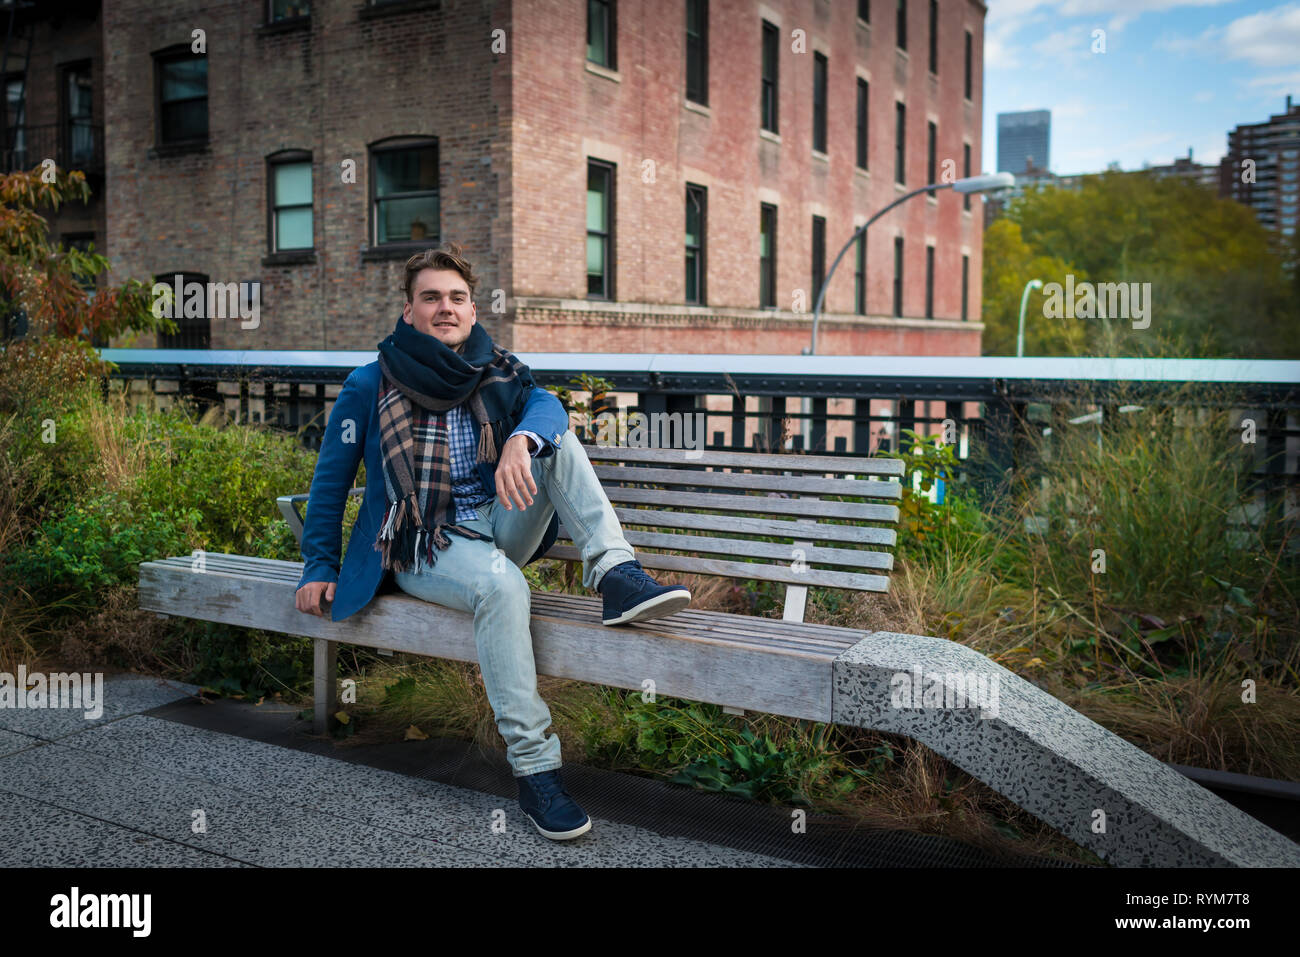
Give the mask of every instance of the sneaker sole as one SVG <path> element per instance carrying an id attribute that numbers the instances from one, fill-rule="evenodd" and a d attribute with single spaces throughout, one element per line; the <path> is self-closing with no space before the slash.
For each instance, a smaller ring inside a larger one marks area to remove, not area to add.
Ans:
<path id="1" fill-rule="evenodd" d="M 615 625 L 629 623 L 667 616 L 685 609 L 691 602 L 690 592 L 673 591 L 664 593 L 639 604 L 613 619 L 602 619 L 604 625 Z"/>
<path id="2" fill-rule="evenodd" d="M 525 812 L 525 814 L 534 825 L 541 835 L 552 840 L 567 840 L 575 838 L 588 832 L 592 826 L 592 822 L 589 816 L 584 824 L 573 830 L 560 832 L 546 830 L 534 819 L 530 813 Z"/>

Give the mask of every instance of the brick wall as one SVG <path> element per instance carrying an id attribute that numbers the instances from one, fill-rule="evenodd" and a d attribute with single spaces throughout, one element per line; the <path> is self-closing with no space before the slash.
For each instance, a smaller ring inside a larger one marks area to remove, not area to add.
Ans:
<path id="1" fill-rule="evenodd" d="M 256 2 L 116 0 L 105 12 L 110 252 L 119 278 L 192 269 L 216 281 L 263 280 L 263 321 L 257 330 L 214 320 L 212 347 L 369 349 L 389 331 L 401 308 L 401 260 L 365 261 L 369 198 L 367 145 L 385 137 L 411 134 L 439 137 L 442 239 L 462 242 L 479 276 L 478 315 L 499 342 L 517 351 L 796 352 L 810 337 L 811 216 L 827 218 L 827 267 L 860 220 L 893 200 L 894 99 L 908 106 L 907 188 L 924 185 L 927 118 L 938 118 L 939 162 L 951 158 L 960 177 L 963 139 L 980 160 L 982 5 L 972 0 L 941 0 L 939 77 L 927 73 L 927 0 L 911 0 L 908 56 L 895 51 L 893 6 L 877 0 L 870 28 L 858 24 L 852 2 L 723 0 L 710 3 L 709 104 L 705 112 L 685 106 L 684 3 L 678 0 L 618 4 L 616 72 L 587 67 L 585 1 L 459 3 L 365 19 L 361 0 L 314 0 L 308 29 L 264 31 Z M 853 319 L 854 259 L 849 251 L 829 287 L 818 352 L 978 354 L 979 323 L 892 322 L 893 233 L 905 236 L 905 317 L 923 316 L 925 241 L 936 244 L 935 316 L 959 320 L 961 250 L 970 256 L 970 319 L 979 317 L 982 226 L 978 198 L 964 214 L 960 197 L 943 191 L 934 204 L 917 197 L 871 229 L 868 253 L 868 322 Z M 155 156 L 152 50 L 189 40 L 195 27 L 207 31 L 210 143 L 204 152 Z M 315 263 L 267 266 L 266 157 L 280 149 L 310 149 L 313 159 Z M 615 311 L 586 299 L 585 253 L 587 158 L 615 162 Z M 685 185 L 688 181 L 708 188 L 706 310 L 684 309 Z M 766 16 L 781 26 L 779 143 L 759 136 L 760 23 Z M 778 311 L 758 310 L 758 204 L 778 205 Z M 828 157 L 811 154 L 813 51 L 829 56 Z M 854 171 L 856 75 L 871 82 L 869 174 Z M 963 102 L 963 29 L 974 33 L 974 94 Z M 357 160 L 357 183 L 340 182 L 340 163 Z M 493 289 L 504 289 L 507 312 L 493 313 Z M 505 30 L 505 53 L 490 50 L 494 29 Z M 791 51 L 791 32 L 804 30 L 806 51 Z M 792 312 L 794 290 L 805 289 L 805 313 Z"/>

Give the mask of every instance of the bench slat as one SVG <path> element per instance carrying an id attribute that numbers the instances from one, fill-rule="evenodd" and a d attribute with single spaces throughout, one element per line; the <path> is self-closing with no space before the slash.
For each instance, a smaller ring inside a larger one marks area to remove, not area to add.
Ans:
<path id="1" fill-rule="evenodd" d="M 865 591 L 888 591 L 888 577 L 883 575 L 871 575 L 809 568 L 802 572 L 796 572 L 787 565 L 750 563 L 651 553 L 639 554 L 638 559 L 643 566 L 668 570 L 735 578 L 764 580 L 799 585 L 820 586 Z M 574 545 L 553 545 L 544 557 L 578 561 L 582 559 L 580 551 Z"/>
<path id="2" fill-rule="evenodd" d="M 722 538 L 651 532 L 624 529 L 624 536 L 631 545 L 690 552 L 695 555 L 716 554 L 747 558 L 770 558 L 791 562 L 795 559 L 792 553 L 795 546 L 740 538 Z M 804 562 L 836 565 L 854 568 L 870 568 L 888 570 L 893 569 L 893 557 L 891 553 L 812 546 L 802 548 Z M 572 537 L 561 523 L 559 537 L 571 541 Z"/>
<path id="3" fill-rule="evenodd" d="M 675 512 L 647 509 L 616 507 L 614 510 L 621 524 L 709 531 L 729 531 L 739 533 L 793 538 L 797 537 L 856 544 L 876 544 L 892 546 L 896 544 L 896 530 L 869 526 L 818 524 L 812 525 L 801 522 L 688 512 Z"/>
<path id="4" fill-rule="evenodd" d="M 890 505 L 782 498 L 776 496 L 715 493 L 700 493 L 666 490 L 608 487 L 604 488 L 610 501 L 671 507 L 749 512 L 822 518 L 830 518 L 897 523 L 898 519 L 898 506 Z"/>
<path id="5" fill-rule="evenodd" d="M 633 482 L 650 484 L 734 488 L 751 490 L 896 499 L 901 499 L 902 483 L 847 479 L 830 479 L 800 476 L 767 475 L 742 472 L 699 471 L 603 465 L 594 465 L 595 473 L 607 488 L 610 482 L 621 483 Z"/>
<path id="6" fill-rule="evenodd" d="M 624 462 L 731 466 L 801 472 L 903 476 L 903 464 L 902 460 L 880 457 L 846 457 L 819 455 L 738 452 L 703 450 L 699 457 L 686 459 L 684 449 L 648 449 L 625 447 L 603 447 L 583 444 L 591 461 L 620 461 Z"/>

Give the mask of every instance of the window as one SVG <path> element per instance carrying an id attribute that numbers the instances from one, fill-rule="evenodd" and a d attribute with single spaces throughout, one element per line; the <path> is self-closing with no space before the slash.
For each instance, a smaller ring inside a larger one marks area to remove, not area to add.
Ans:
<path id="1" fill-rule="evenodd" d="M 588 0 L 587 9 L 587 60 L 612 70 L 616 69 L 615 50 L 615 4 L 609 0 Z"/>
<path id="2" fill-rule="evenodd" d="M 157 90 L 157 145 L 199 143 L 207 140 L 209 131 L 208 112 L 208 67 L 206 56 L 190 54 L 187 47 L 183 47 L 181 52 L 159 54 L 155 63 Z"/>
<path id="3" fill-rule="evenodd" d="M 285 151 L 268 158 L 268 183 L 270 192 L 268 200 L 269 218 L 268 248 L 272 253 L 291 250 L 307 250 L 313 247 L 313 207 L 311 155 L 304 151 Z"/>
<path id="4" fill-rule="evenodd" d="M 372 219 L 372 244 L 377 246 L 404 243 L 436 244 L 440 239 L 439 161 L 437 141 L 430 138 L 408 138 L 387 141 L 371 147 Z"/>
<path id="5" fill-rule="evenodd" d="M 827 153 L 827 84 L 828 62 L 826 56 L 817 51 L 814 55 L 813 108 L 813 149 Z"/>
<path id="6" fill-rule="evenodd" d="M 282 21 L 310 16 L 310 0 L 269 0 L 268 9 L 267 24 Z"/>
<path id="7" fill-rule="evenodd" d="M 964 95 L 966 100 L 972 99 L 972 35 L 970 31 L 965 31 L 965 45 L 964 68 Z"/>
<path id="8" fill-rule="evenodd" d="M 178 326 L 178 332 L 171 334 L 158 332 L 158 347 L 178 349 L 209 349 L 211 340 L 210 320 L 207 314 L 207 291 L 208 275 L 186 272 L 180 272 L 182 286 L 180 298 L 175 296 L 177 272 L 157 275 L 154 281 L 168 286 L 174 291 L 171 306 L 173 313 L 172 321 Z M 202 290 L 202 294 L 191 294 L 190 283 L 198 283 Z"/>
<path id="9" fill-rule="evenodd" d="M 612 262 L 613 202 L 614 165 L 592 160 L 588 160 L 587 202 L 587 293 L 589 298 L 614 299 Z"/>
<path id="10" fill-rule="evenodd" d="M 963 177 L 968 178 L 971 176 L 971 147 L 968 142 L 963 145 Z M 963 196 L 963 208 L 966 212 L 970 210 L 970 194 L 966 192 Z"/>
<path id="11" fill-rule="evenodd" d="M 926 245 L 925 298 L 925 318 L 934 318 L 934 246 Z"/>
<path id="12" fill-rule="evenodd" d="M 779 36 L 777 28 L 771 23 L 764 21 L 762 27 L 761 127 L 774 133 L 778 132 L 778 70 Z"/>
<path id="13" fill-rule="evenodd" d="M 870 0 L 858 0 L 857 11 L 857 17 L 865 22 L 870 23 Z"/>
<path id="14" fill-rule="evenodd" d="M 686 303 L 705 305 L 705 243 L 707 216 L 707 192 L 705 188 L 688 184 L 686 195 Z"/>
<path id="15" fill-rule="evenodd" d="M 896 102 L 896 132 L 895 179 L 898 184 L 905 186 L 905 106 L 902 102 Z"/>
<path id="16" fill-rule="evenodd" d="M 937 0 L 929 0 L 929 73 L 937 75 L 938 59 L 938 7 Z"/>
<path id="17" fill-rule="evenodd" d="M 868 121 L 869 85 L 865 79 L 857 78 L 856 140 L 856 163 L 859 168 L 868 169 L 868 136 L 869 132 Z"/>
<path id="18" fill-rule="evenodd" d="M 686 99 L 705 105 L 708 105 L 708 7 L 707 0 L 686 0 Z"/>
<path id="19" fill-rule="evenodd" d="M 856 244 L 855 285 L 855 312 L 860 315 L 866 315 L 866 231 L 860 234 Z"/>
<path id="20" fill-rule="evenodd" d="M 968 289 L 969 255 L 962 255 L 961 278 L 961 319 L 964 321 L 968 319 Z"/>
<path id="21" fill-rule="evenodd" d="M 932 184 L 936 182 L 937 154 L 937 125 L 933 122 L 927 122 L 927 184 Z M 935 190 L 930 190 L 926 195 L 933 198 L 936 194 Z"/>
<path id="22" fill-rule="evenodd" d="M 907 51 L 907 0 L 897 0 L 896 28 L 897 36 L 896 44 L 899 50 Z"/>
<path id="23" fill-rule="evenodd" d="M 5 167 L 7 171 L 26 170 L 31 164 L 27 152 L 25 114 L 25 74 L 16 74 L 5 77 L 5 106 L 6 110 L 5 143 Z"/>
<path id="24" fill-rule="evenodd" d="M 826 227 L 825 217 L 813 216 L 812 221 L 812 249 L 811 254 L 812 268 L 811 301 L 815 304 L 821 292 L 825 277 L 825 249 Z"/>
<path id="25" fill-rule="evenodd" d="M 84 61 L 63 67 L 63 97 L 61 103 L 61 121 L 62 153 L 65 165 L 80 168 L 93 165 L 96 158 L 95 141 L 93 124 L 93 92 L 90 61 Z"/>
<path id="26" fill-rule="evenodd" d="M 903 313 L 903 238 L 899 236 L 894 238 L 894 273 L 893 296 L 893 316 L 902 318 Z"/>
<path id="27" fill-rule="evenodd" d="M 775 281 L 776 265 L 776 240 L 777 212 L 776 207 L 769 204 L 762 204 L 760 214 L 760 307 L 776 307 Z"/>

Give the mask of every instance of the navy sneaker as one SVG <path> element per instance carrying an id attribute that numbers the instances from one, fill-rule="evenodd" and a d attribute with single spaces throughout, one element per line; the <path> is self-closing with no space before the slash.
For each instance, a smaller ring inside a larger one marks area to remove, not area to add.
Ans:
<path id="1" fill-rule="evenodd" d="M 568 794 L 563 784 L 559 769 L 517 777 L 520 807 L 543 836 L 553 840 L 566 840 L 578 837 L 591 829 L 592 823 L 589 817 Z"/>
<path id="2" fill-rule="evenodd" d="M 691 595 L 688 589 L 681 585 L 662 586 L 648 575 L 638 561 L 634 560 L 617 565 L 604 574 L 597 588 L 603 598 L 603 625 L 617 625 L 667 616 L 685 609 L 690 603 Z"/>

